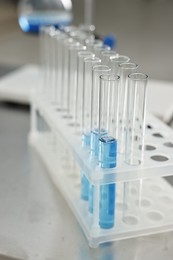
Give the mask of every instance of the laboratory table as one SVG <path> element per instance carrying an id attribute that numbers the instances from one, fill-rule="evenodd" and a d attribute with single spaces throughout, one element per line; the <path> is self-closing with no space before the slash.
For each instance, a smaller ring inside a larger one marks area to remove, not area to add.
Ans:
<path id="1" fill-rule="evenodd" d="M 12 104 L 1 102 L 0 105 L 0 252 L 2 259 L 8 259 L 55 260 L 69 259 L 72 260 L 87 260 L 91 259 L 108 260 L 155 260 L 173 260 L 173 232 L 171 232 L 109 243 L 102 245 L 96 249 L 90 249 L 84 235 L 78 223 L 59 192 L 54 185 L 50 178 L 48 173 L 39 157 L 33 149 L 28 144 L 28 136 L 30 124 L 29 106 Z M 2 257 L 9 256 L 10 258 Z"/>

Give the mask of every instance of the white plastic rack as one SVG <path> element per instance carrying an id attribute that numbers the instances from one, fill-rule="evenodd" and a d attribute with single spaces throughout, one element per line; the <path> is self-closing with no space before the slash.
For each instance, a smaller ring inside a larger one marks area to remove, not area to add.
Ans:
<path id="1" fill-rule="evenodd" d="M 117 168 L 107 169 L 100 169 L 95 161 L 90 159 L 89 152 L 81 147 L 81 137 L 77 135 L 75 127 L 70 124 L 69 119 L 63 117 L 62 112 L 58 111 L 54 105 L 52 105 L 42 97 L 38 98 L 34 97 L 32 103 L 31 124 L 30 143 L 36 150 L 47 167 L 53 181 L 66 200 L 69 206 L 79 222 L 88 240 L 91 247 L 96 247 L 100 244 L 105 242 L 151 234 L 168 231 L 173 229 L 173 188 L 164 177 L 173 175 L 173 131 L 152 115 L 147 115 L 147 120 L 145 141 L 144 164 L 137 166 L 130 166 L 124 163 L 120 157 Z M 100 185 L 108 184 L 116 182 L 115 217 L 114 226 L 109 229 L 102 229 L 99 225 L 99 197 Z M 90 183 L 94 185 L 94 206 L 93 214 L 89 213 L 88 208 L 88 202 L 80 199 L 80 169 L 82 169 Z"/>

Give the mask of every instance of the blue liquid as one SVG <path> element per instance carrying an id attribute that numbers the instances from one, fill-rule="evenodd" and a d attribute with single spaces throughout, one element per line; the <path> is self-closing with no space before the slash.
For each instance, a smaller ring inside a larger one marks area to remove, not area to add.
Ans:
<path id="1" fill-rule="evenodd" d="M 101 228 L 106 229 L 112 228 L 114 225 L 115 199 L 116 185 L 114 184 L 107 184 L 105 185 L 101 185 L 100 190 L 100 203 L 99 220 L 99 224 Z M 117 149 L 117 141 L 116 139 L 109 136 L 105 136 L 100 138 L 99 143 L 99 166 L 102 168 L 111 168 L 116 167 Z"/>
<path id="2" fill-rule="evenodd" d="M 89 132 L 85 132 L 87 133 L 83 133 L 82 138 L 82 146 L 85 147 L 89 147 L 90 145 L 91 133 Z"/>
<path id="3" fill-rule="evenodd" d="M 99 224 L 101 228 L 106 229 L 112 228 L 114 225 L 114 220 L 115 202 L 115 196 L 116 188 L 115 184 L 110 184 L 108 185 L 101 185 L 100 190 L 100 203 L 99 220 Z"/>
<path id="4" fill-rule="evenodd" d="M 90 145 L 91 153 L 91 157 L 97 157 L 99 153 L 99 130 L 97 129 L 95 129 L 91 131 L 91 138 Z M 92 213 L 93 213 L 93 200 L 94 190 L 94 186 L 92 185 L 90 185 L 89 192 L 89 212 Z M 103 129 L 101 129 L 100 134 L 100 136 L 104 136 L 106 133 L 107 132 Z"/>
<path id="5" fill-rule="evenodd" d="M 117 148 L 117 140 L 115 138 L 107 136 L 103 136 L 105 137 L 101 137 L 99 141 L 99 166 L 102 168 L 111 168 L 116 167 Z"/>
<path id="6" fill-rule="evenodd" d="M 89 182 L 85 175 L 84 174 L 84 173 L 81 169 L 81 199 L 86 200 L 86 202 L 89 198 Z M 90 132 L 86 132 L 88 133 L 83 133 L 82 138 L 82 146 L 85 148 L 89 149 L 90 145 L 90 136 L 91 136 Z"/>
<path id="7" fill-rule="evenodd" d="M 91 185 L 89 187 L 89 211 L 92 215 L 93 211 L 93 199 L 94 191 L 94 187 L 95 186 Z"/>
<path id="8" fill-rule="evenodd" d="M 91 150 L 91 156 L 98 156 L 99 150 L 99 133 L 98 129 L 95 129 L 91 131 L 91 142 L 90 146 Z M 106 133 L 107 132 L 103 129 L 101 129 L 100 134 L 100 136 L 104 136 Z"/>
<path id="9" fill-rule="evenodd" d="M 81 199 L 88 201 L 89 197 L 89 182 L 85 175 L 84 176 L 83 172 L 81 172 Z"/>

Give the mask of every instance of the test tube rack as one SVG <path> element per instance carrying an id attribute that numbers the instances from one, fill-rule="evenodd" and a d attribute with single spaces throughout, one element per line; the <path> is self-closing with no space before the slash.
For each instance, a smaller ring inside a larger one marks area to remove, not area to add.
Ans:
<path id="1" fill-rule="evenodd" d="M 173 188 L 167 181 L 165 177 L 173 175 L 173 131 L 154 116 L 150 114 L 147 115 L 147 120 L 145 142 L 144 163 L 138 166 L 129 166 L 120 160 L 118 168 L 106 169 L 100 169 L 94 160 L 90 160 L 88 152 L 81 147 L 81 141 L 79 135 L 76 134 L 75 127 L 69 124 L 69 119 L 62 117 L 62 113 L 57 111 L 56 107 L 41 96 L 37 97 L 35 95 L 32 100 L 31 121 L 31 130 L 29 138 L 30 145 L 35 149 L 45 164 L 54 183 L 62 194 L 81 226 L 91 247 L 98 247 L 101 243 L 135 237 L 163 232 L 173 230 Z M 99 186 L 105 184 L 111 183 L 116 183 L 115 224 L 113 228 L 107 229 L 101 229 L 98 222 L 99 214 Z M 82 168 L 90 183 L 94 185 L 95 190 L 94 195 L 94 209 L 93 214 L 89 213 L 88 208 L 88 203 L 80 199 L 80 169 Z M 129 191 L 126 197 L 124 187 Z"/>

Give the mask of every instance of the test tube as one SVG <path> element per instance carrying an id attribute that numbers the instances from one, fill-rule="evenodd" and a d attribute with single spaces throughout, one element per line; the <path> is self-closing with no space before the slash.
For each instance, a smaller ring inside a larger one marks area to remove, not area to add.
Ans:
<path id="1" fill-rule="evenodd" d="M 56 38 L 62 33 L 58 30 L 52 29 L 49 34 L 50 38 L 49 37 L 50 43 L 49 47 L 50 49 L 50 100 L 52 104 L 56 104 L 56 74 L 56 61 L 57 53 L 56 42 Z"/>
<path id="2" fill-rule="evenodd" d="M 67 117 L 68 113 L 69 99 L 69 68 L 70 64 L 69 53 L 70 46 L 74 44 L 74 40 L 72 38 L 68 38 L 64 40 L 63 45 L 63 72 L 62 79 L 63 77 L 62 84 L 63 82 L 62 91 L 62 111 L 64 112 L 63 115 L 65 117 Z"/>
<path id="3" fill-rule="evenodd" d="M 119 91 L 120 89 L 119 97 L 120 101 L 119 114 L 119 126 L 118 145 L 118 150 L 120 153 L 124 153 L 125 151 L 125 137 L 126 129 L 127 111 L 127 98 L 128 98 L 127 94 L 128 82 L 128 75 L 134 72 L 136 72 L 138 65 L 137 64 L 128 62 L 129 63 L 122 63 L 119 65 L 120 79 L 120 86 Z"/>
<path id="4" fill-rule="evenodd" d="M 50 40 L 51 34 L 53 34 L 55 30 L 56 29 L 52 26 L 47 26 L 49 27 L 45 27 L 45 53 L 44 51 L 45 58 L 44 63 L 45 61 L 45 76 L 44 91 L 45 97 L 50 100 L 51 94 L 51 89 L 52 77 L 51 79 L 52 73 L 52 53 L 51 42 L 51 38 Z"/>
<path id="5" fill-rule="evenodd" d="M 77 31 L 73 31 L 70 33 L 70 37 L 79 42 L 82 44 L 85 44 L 86 39 L 90 40 L 94 40 L 95 38 L 95 36 L 86 32 L 79 30 L 75 30 Z"/>
<path id="6" fill-rule="evenodd" d="M 101 54 L 102 52 L 107 50 L 108 51 L 112 50 L 111 49 L 110 46 L 102 44 L 104 45 L 101 46 L 96 44 L 94 47 L 94 52 L 97 57 L 101 58 L 102 55 Z"/>
<path id="7" fill-rule="evenodd" d="M 92 85 L 92 69 L 94 65 L 97 65 L 101 63 L 101 59 L 100 59 L 97 57 L 93 57 L 91 58 L 86 58 L 84 61 L 84 79 L 83 104 L 83 110 L 82 108 L 83 113 L 82 118 L 83 120 L 82 125 L 83 130 L 82 141 L 83 145 L 88 147 L 90 146 L 90 142 L 91 124 L 91 103 Z"/>
<path id="8" fill-rule="evenodd" d="M 142 163 L 143 163 L 144 142 L 145 128 L 146 110 L 146 106 L 147 82 L 148 76 L 142 73 L 133 73 L 128 76 L 128 89 L 127 96 L 128 94 L 127 111 L 127 115 L 126 136 L 125 157 L 125 161 L 127 164 L 134 165 L 138 165 Z"/>
<path id="9" fill-rule="evenodd" d="M 87 50 L 93 52 L 94 52 L 94 47 L 95 45 L 100 46 L 104 45 L 103 44 L 103 41 L 98 39 L 93 40 L 91 39 L 86 39 L 85 43 L 86 45 Z"/>
<path id="10" fill-rule="evenodd" d="M 94 55 L 93 53 L 86 50 L 84 51 L 82 51 L 78 52 L 77 71 L 77 83 L 76 100 L 77 98 L 75 113 L 75 120 L 76 130 L 78 134 L 82 134 L 82 116 L 83 98 L 83 90 L 84 72 L 84 60 L 87 58 L 92 57 L 90 58 L 94 57 Z"/>
<path id="11" fill-rule="evenodd" d="M 69 53 L 69 63 L 70 61 L 69 68 L 69 103 L 68 107 L 69 107 L 68 111 L 69 115 L 69 118 L 74 120 L 71 122 L 71 126 L 75 124 L 75 113 L 77 98 L 76 100 L 77 90 L 77 73 L 78 59 L 78 55 L 77 57 L 78 52 L 86 49 L 86 47 L 77 42 L 70 46 Z"/>
<path id="12" fill-rule="evenodd" d="M 104 65 L 96 65 L 93 67 L 92 74 L 92 91 L 91 110 L 91 142 L 90 146 L 91 152 L 91 156 L 98 156 L 99 145 L 99 99 L 100 81 L 100 76 L 103 75 L 110 74 L 111 70 L 108 66 Z M 100 134 L 100 135 L 104 135 L 105 133 L 104 129 L 102 129 L 102 131 Z"/>
<path id="13" fill-rule="evenodd" d="M 117 57 L 110 57 L 109 65 L 108 65 L 111 69 L 113 74 L 115 74 L 119 75 L 119 64 L 127 62 L 131 61 L 130 60 L 130 58 L 126 56 L 122 55 L 118 55 Z"/>
<path id="14" fill-rule="evenodd" d="M 112 168 L 117 166 L 117 148 L 118 128 L 119 118 L 118 120 L 119 110 L 119 76 L 115 75 L 101 75 L 100 94 L 100 100 L 99 123 L 99 132 L 100 136 L 99 140 L 99 166 L 102 168 Z M 114 225 L 115 206 L 115 202 L 116 184 L 104 184 L 100 186 L 100 199 L 99 220 L 99 224 L 101 228 L 106 229 L 112 228 Z M 102 129 L 104 129 L 107 134 L 105 136 L 101 136 Z"/>
<path id="15" fill-rule="evenodd" d="M 41 78 L 42 80 L 38 90 L 38 94 L 39 93 L 43 95 L 44 95 L 46 91 L 47 77 L 47 59 L 47 53 L 48 49 L 47 42 L 47 34 L 49 27 L 47 26 L 41 26 L 40 29 L 39 33 L 39 37 L 40 55 L 40 60 Z"/>
<path id="16" fill-rule="evenodd" d="M 101 52 L 101 59 L 103 64 L 109 66 L 110 58 L 110 57 L 114 58 L 112 57 L 116 57 L 119 55 L 115 52 L 117 51 L 109 50 L 104 51 L 106 50 L 102 51 Z"/>
<path id="17" fill-rule="evenodd" d="M 66 34 L 62 32 L 56 39 L 57 57 L 56 56 L 57 76 L 57 108 L 60 112 L 62 108 L 62 94 L 63 88 L 62 90 L 63 84 L 63 74 L 64 58 L 63 54 L 64 48 L 64 42 L 67 38 L 67 36 Z"/>
<path id="18" fill-rule="evenodd" d="M 92 69 L 94 65 L 97 65 L 101 63 L 100 59 L 94 56 L 91 57 L 84 60 L 84 80 L 83 99 L 82 118 L 82 130 L 83 128 L 82 135 L 82 144 L 83 148 L 89 150 L 90 146 L 91 126 L 91 105 L 92 85 Z M 86 200 L 90 199 L 89 198 L 89 182 L 82 169 L 81 172 L 81 199 Z"/>

